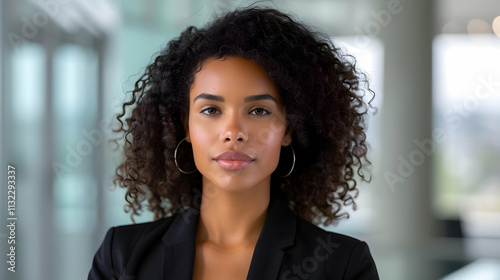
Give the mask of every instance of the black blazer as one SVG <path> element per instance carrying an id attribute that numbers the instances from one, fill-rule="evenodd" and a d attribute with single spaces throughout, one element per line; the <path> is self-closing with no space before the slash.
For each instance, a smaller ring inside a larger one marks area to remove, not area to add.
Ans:
<path id="1" fill-rule="evenodd" d="M 351 279 L 366 280 L 379 279 L 376 267 L 366 243 L 347 236 L 326 231 L 296 216 L 290 209 L 286 200 L 279 196 L 271 199 L 263 227 L 254 251 L 247 278 L 253 280 L 278 279 L 298 280 L 303 279 Z M 94 258 L 88 279 L 146 280 L 163 279 L 192 280 L 195 252 L 195 239 L 199 210 L 193 207 L 173 216 L 152 222 L 110 228 Z"/>

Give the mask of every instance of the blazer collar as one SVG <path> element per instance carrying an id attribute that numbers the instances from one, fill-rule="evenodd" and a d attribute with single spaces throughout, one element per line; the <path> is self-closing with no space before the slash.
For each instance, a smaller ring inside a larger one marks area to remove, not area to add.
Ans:
<path id="1" fill-rule="evenodd" d="M 289 209 L 288 202 L 281 193 L 276 193 L 271 195 L 270 203 L 268 207 L 264 224 L 255 248 L 247 278 L 247 280 L 254 280 L 276 279 L 278 275 L 284 253 L 283 249 L 293 245 L 296 229 L 296 215 Z M 172 224 L 165 234 L 162 239 L 165 244 L 163 260 L 163 272 L 162 279 L 187 279 L 191 280 L 193 271 L 196 248 L 195 244 L 196 232 L 199 214 L 199 209 L 194 207 L 190 207 L 176 216 Z"/>

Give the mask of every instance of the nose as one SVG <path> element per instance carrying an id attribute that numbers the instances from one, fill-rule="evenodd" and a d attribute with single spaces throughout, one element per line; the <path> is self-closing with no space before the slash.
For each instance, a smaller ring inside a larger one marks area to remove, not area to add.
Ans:
<path id="1" fill-rule="evenodd" d="M 231 142 L 235 143 L 242 142 L 246 142 L 248 139 L 248 133 L 246 129 L 242 119 L 238 116 L 237 112 L 233 114 L 227 114 L 226 119 L 224 123 L 224 129 L 221 135 L 221 140 L 226 143 L 227 142 Z"/>

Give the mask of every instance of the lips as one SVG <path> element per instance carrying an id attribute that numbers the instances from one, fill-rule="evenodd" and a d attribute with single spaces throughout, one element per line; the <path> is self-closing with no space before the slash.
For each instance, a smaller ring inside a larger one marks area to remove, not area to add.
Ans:
<path id="1" fill-rule="evenodd" d="M 229 170 L 238 170 L 246 168 L 249 165 L 255 160 L 250 156 L 245 153 L 237 151 L 227 151 L 222 153 L 213 159 L 217 162 L 215 163 L 219 164 L 222 168 Z"/>

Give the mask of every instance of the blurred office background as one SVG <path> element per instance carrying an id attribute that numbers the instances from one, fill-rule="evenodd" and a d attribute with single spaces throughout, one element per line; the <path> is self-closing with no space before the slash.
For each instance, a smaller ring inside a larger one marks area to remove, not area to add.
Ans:
<path id="1" fill-rule="evenodd" d="M 328 229 L 352 235 L 368 242 L 378 266 L 381 279 L 500 279 L 500 104 L 500 2 L 495 0 L 400 0 L 293 0 L 289 1 L 260 1 L 261 5 L 271 6 L 294 14 L 307 24 L 319 29 L 358 58 L 359 64 L 370 76 L 377 95 L 374 104 L 380 111 L 370 118 L 369 136 L 372 148 L 373 182 L 362 185 L 357 210 L 352 212 L 350 219 Z M 124 190 L 114 190 L 110 180 L 119 158 L 105 142 L 111 137 L 112 117 L 118 112 L 127 92 L 161 48 L 189 25 L 201 26 L 215 15 L 255 1 L 204 0 L 146 1 L 76 0 L 2 0 L 0 6 L 0 112 L 1 198 L 0 219 L 7 224 L 7 164 L 16 167 L 16 273 L 7 272 L 7 226 L 0 226 L 0 279 L 32 279 L 53 280 L 86 279 L 95 252 L 109 226 L 132 223 L 124 210 Z M 145 212 L 137 222 L 150 221 L 153 216 Z"/>

